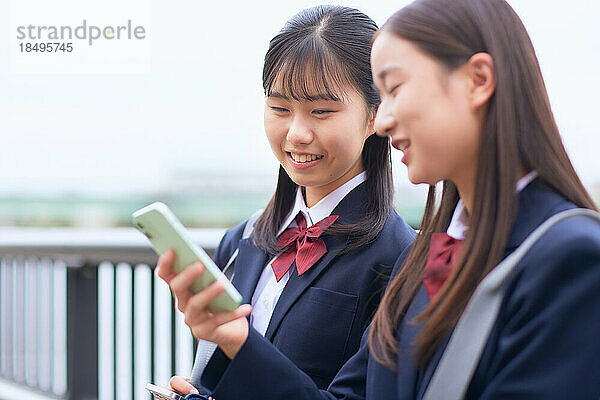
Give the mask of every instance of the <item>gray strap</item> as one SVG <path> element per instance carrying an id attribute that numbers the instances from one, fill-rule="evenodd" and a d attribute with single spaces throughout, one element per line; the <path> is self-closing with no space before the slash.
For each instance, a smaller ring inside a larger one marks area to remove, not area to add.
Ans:
<path id="1" fill-rule="evenodd" d="M 497 317 L 509 276 L 519 262 L 542 235 L 556 223 L 572 216 L 586 216 L 596 220 L 600 225 L 600 214 L 586 209 L 572 209 L 557 214 L 547 220 L 525 239 L 522 244 L 487 275 L 478 286 L 459 320 L 422 400 L 462 399 L 465 394 Z"/>
<path id="2" fill-rule="evenodd" d="M 199 340 L 194 365 L 191 374 L 191 384 L 197 388 L 202 394 L 201 378 L 202 374 L 216 349 L 217 345 L 211 342 L 203 340 Z M 254 227 L 263 210 L 261 209 L 254 214 L 249 218 L 242 234 L 241 240 L 249 238 L 254 230 Z M 223 270 L 223 272 L 230 281 L 233 281 L 234 274 L 235 260 L 239 251 L 239 246 L 231 256 Z"/>
<path id="3" fill-rule="evenodd" d="M 248 220 L 244 228 L 242 235 L 241 240 L 246 239 L 250 237 L 254 229 L 254 227 L 259 217 L 262 216 L 263 208 L 252 215 Z M 223 270 L 223 272 L 230 281 L 233 280 L 235 264 L 234 262 L 237 256 L 239 251 L 239 246 L 231 256 Z"/>

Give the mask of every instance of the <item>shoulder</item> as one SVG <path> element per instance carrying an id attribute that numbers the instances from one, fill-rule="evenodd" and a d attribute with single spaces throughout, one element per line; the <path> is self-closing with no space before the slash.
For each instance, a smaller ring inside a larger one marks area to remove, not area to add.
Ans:
<path id="1" fill-rule="evenodd" d="M 485 399 L 498 397 L 525 398 L 524 393 L 538 393 L 540 397 L 551 399 L 574 398 L 597 398 L 600 388 L 597 378 L 600 372 L 597 355 L 600 351 L 600 319 L 596 318 L 600 311 L 600 224 L 592 219 L 576 216 L 560 221 L 546 232 L 529 251 L 510 276 L 498 316 L 471 385 L 472 397 Z M 510 390 L 521 395 L 507 396 Z"/>
<path id="2" fill-rule="evenodd" d="M 508 287 L 508 292 L 512 298 L 515 305 L 523 306 L 528 304 L 535 308 L 542 307 L 555 301 L 560 295 L 571 296 L 591 296 L 600 298 L 600 292 L 597 293 L 597 287 L 600 287 L 600 221 L 584 216 L 572 216 L 556 223 L 538 240 L 523 258 L 515 270 Z"/>
<path id="3" fill-rule="evenodd" d="M 540 238 L 523 259 L 520 266 L 525 270 L 529 266 L 535 269 L 535 274 L 543 274 L 554 269 L 567 269 L 576 268 L 582 262 L 589 263 L 600 262 L 600 220 L 581 215 L 566 218 L 556 223 Z"/>
<path id="4" fill-rule="evenodd" d="M 412 244 L 416 235 L 416 231 L 405 222 L 403 218 L 399 216 L 395 210 L 392 210 L 377 240 L 389 246 L 394 246 L 398 247 L 399 253 Z"/>
<path id="5" fill-rule="evenodd" d="M 215 262 L 219 267 L 223 268 L 231 256 L 235 251 L 238 247 L 243 234 L 245 228 L 249 220 L 247 219 L 234 227 L 228 230 L 222 238 L 215 252 Z"/>
<path id="6" fill-rule="evenodd" d="M 374 241 L 358 252 L 364 253 L 371 265 L 383 265 L 390 268 L 395 264 L 399 256 L 407 251 L 413 243 L 416 233 L 395 211 L 392 211 L 386 221 L 381 231 Z"/>

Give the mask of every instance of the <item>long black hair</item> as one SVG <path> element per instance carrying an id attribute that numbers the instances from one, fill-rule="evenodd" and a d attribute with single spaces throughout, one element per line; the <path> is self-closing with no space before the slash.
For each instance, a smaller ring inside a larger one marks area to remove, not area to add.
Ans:
<path id="1" fill-rule="evenodd" d="M 378 27 L 369 17 L 355 9 L 339 6 L 317 6 L 304 10 L 292 17 L 272 40 L 265 57 L 263 73 L 263 86 L 265 95 L 269 95 L 275 82 L 279 82 L 285 95 L 296 100 L 313 100 L 314 93 L 325 94 L 332 99 L 339 100 L 341 86 L 348 83 L 359 92 L 364 99 L 369 115 L 374 115 L 380 100 L 378 92 L 373 82 L 370 63 L 371 41 Z M 391 172 L 391 161 L 389 139 L 372 134 L 366 139 L 361 158 L 367 174 L 366 185 L 368 196 L 365 206 L 366 214 L 364 220 L 351 224 L 334 224 L 327 230 L 328 234 L 344 237 L 346 244 L 342 252 L 351 252 L 373 241 L 380 232 L 393 208 L 393 184 Z M 276 191 L 257 222 L 253 234 L 254 244 L 272 256 L 278 251 L 277 233 L 294 202 L 298 186 L 280 165 Z"/>

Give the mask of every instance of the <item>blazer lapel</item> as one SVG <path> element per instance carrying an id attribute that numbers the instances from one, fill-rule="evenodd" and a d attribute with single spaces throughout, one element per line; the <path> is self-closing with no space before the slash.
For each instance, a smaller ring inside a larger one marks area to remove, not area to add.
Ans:
<path id="1" fill-rule="evenodd" d="M 297 271 L 294 262 L 290 278 L 276 305 L 269 323 L 265 336 L 268 340 L 272 341 L 273 337 L 290 308 L 311 284 L 329 265 L 343 248 L 345 244 L 345 242 L 336 237 L 325 234 L 322 237 L 325 242 L 327 248 L 327 252 L 320 260 L 301 276 L 297 276 Z M 355 223 L 361 218 L 365 211 L 363 202 L 366 200 L 366 186 L 364 182 L 354 189 L 343 199 L 340 202 L 333 211 L 331 215 L 340 215 L 339 221 L 342 223 Z"/>
<path id="2" fill-rule="evenodd" d="M 251 303 L 252 296 L 262 271 L 267 262 L 267 255 L 261 250 L 255 246 L 251 238 L 241 239 L 239 246 L 239 251 L 235 263 L 234 276 L 232 282 L 243 298 L 243 303 Z"/>
<path id="3" fill-rule="evenodd" d="M 281 322 L 291 307 L 302 294 L 310 285 L 331 262 L 342 248 L 344 243 L 330 236 L 322 236 L 327 246 L 327 253 L 314 265 L 302 275 L 298 276 L 294 261 L 290 277 L 290 278 L 276 305 L 269 323 L 268 328 L 264 337 L 271 341 Z"/>

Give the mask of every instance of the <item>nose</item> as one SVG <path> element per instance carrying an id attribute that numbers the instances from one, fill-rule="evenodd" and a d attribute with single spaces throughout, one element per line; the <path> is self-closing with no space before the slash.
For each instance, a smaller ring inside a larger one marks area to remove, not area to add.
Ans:
<path id="1" fill-rule="evenodd" d="M 396 121 L 389 107 L 387 102 L 382 101 L 377 111 L 375 120 L 374 127 L 376 131 L 379 136 L 391 136 L 392 132 L 396 125 Z"/>
<path id="2" fill-rule="evenodd" d="M 289 127 L 286 137 L 287 141 L 294 145 L 303 145 L 310 144 L 313 140 L 314 136 L 310 126 L 299 116 L 293 119 Z"/>

